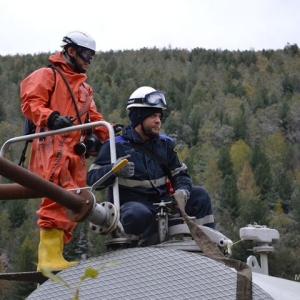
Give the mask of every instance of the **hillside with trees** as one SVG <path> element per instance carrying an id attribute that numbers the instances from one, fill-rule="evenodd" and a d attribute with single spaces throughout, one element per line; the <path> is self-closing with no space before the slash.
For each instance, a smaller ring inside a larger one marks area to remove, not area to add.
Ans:
<path id="1" fill-rule="evenodd" d="M 125 106 L 126 100 L 135 89 L 144 85 L 151 86 L 164 92 L 168 105 L 163 121 L 163 132 L 176 139 L 181 160 L 187 165 L 194 184 L 203 185 L 209 192 L 212 198 L 217 229 L 235 242 L 239 241 L 239 228 L 255 223 L 277 229 L 281 238 L 273 244 L 276 253 L 270 255 L 269 264 L 270 275 L 293 280 L 300 269 L 300 131 L 300 52 L 298 46 L 287 44 L 283 49 L 256 51 L 211 50 L 196 48 L 190 51 L 183 49 L 148 49 L 101 52 L 96 55 L 89 69 L 87 82 L 93 86 L 94 99 L 98 109 L 108 122 L 129 124 Z M 39 237 L 36 221 L 36 213 L 39 203 L 38 199 L 0 201 L 0 271 L 10 272 L 35 270 Z M 31 55 L 0 56 L 0 144 L 13 137 L 23 135 L 23 118 L 21 113 L 19 92 L 21 80 L 38 68 L 48 65 L 49 52 Z M 95 256 L 105 251 L 104 238 L 91 233 L 87 223 L 81 223 L 76 227 L 74 240 L 64 251 L 67 259 L 80 259 L 82 255 Z M 0 299 L 23 299 L 36 286 L 2 281 L 0 285 Z M 254 246 L 242 240 L 233 247 L 233 258 L 245 261 L 252 252 L 247 251 Z M 24 143 L 19 143 L 10 148 L 4 157 L 18 164 Z M 99 201 L 106 200 L 103 192 L 99 197 Z"/>

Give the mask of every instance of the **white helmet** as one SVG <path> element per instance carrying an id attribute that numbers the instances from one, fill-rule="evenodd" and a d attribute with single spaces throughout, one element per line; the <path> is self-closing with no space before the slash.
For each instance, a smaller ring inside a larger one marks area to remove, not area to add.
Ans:
<path id="1" fill-rule="evenodd" d="M 89 35 L 85 33 L 78 31 L 74 31 L 67 34 L 67 35 L 63 37 L 62 44 L 59 46 L 64 47 L 70 44 L 76 45 L 89 49 L 93 51 L 96 51 L 96 44 L 93 38 Z"/>
<path id="2" fill-rule="evenodd" d="M 142 86 L 133 92 L 127 101 L 127 110 L 128 110 L 133 107 L 151 107 L 151 108 L 155 107 L 159 108 L 166 109 L 167 105 L 166 100 L 163 93 L 162 92 L 151 87 L 146 86 Z"/>

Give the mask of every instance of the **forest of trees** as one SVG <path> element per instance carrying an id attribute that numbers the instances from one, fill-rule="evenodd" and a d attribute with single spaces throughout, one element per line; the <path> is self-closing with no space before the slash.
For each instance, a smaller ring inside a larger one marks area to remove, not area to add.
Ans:
<path id="1" fill-rule="evenodd" d="M 194 183 L 202 185 L 209 191 L 212 199 L 217 229 L 235 242 L 239 241 L 239 228 L 255 223 L 277 229 L 280 234 L 280 240 L 274 242 L 275 252 L 269 258 L 269 271 L 271 275 L 293 280 L 300 271 L 300 116 L 300 52 L 298 46 L 287 44 L 283 49 L 256 51 L 225 51 L 196 48 L 190 51 L 183 49 L 148 49 L 101 52 L 96 55 L 89 69 L 87 82 L 93 86 L 95 104 L 108 122 L 129 124 L 125 106 L 126 100 L 135 89 L 144 85 L 151 86 L 164 92 L 168 105 L 163 121 L 163 132 L 174 138 L 177 143 L 181 160 L 187 165 Z M 0 201 L 0 272 L 30 271 L 36 269 L 37 253 L 39 238 L 36 213 L 39 203 L 38 199 Z M 19 85 L 22 79 L 36 69 L 48 65 L 49 52 L 31 55 L 0 56 L 0 146 L 9 139 L 23 134 L 23 118 L 20 111 Z M 67 259 L 80 259 L 82 255 L 95 256 L 105 251 L 104 237 L 91 234 L 88 223 L 84 222 L 78 225 L 74 233 L 74 238 L 64 251 Z M 24 299 L 36 286 L 0 280 L 0 299 Z M 232 258 L 244 261 L 251 253 L 252 243 L 243 241 L 234 245 Z M 11 161 L 18 163 L 24 143 L 16 144 L 7 151 L 5 157 Z M 102 192 L 99 201 L 105 200 Z"/>

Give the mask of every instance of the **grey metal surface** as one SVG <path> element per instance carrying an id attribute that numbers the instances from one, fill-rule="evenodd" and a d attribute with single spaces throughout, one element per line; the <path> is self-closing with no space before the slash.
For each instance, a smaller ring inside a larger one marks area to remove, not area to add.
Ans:
<path id="1" fill-rule="evenodd" d="M 152 247 L 147 247 L 143 248 L 134 248 L 109 252 L 88 260 L 80 262 L 78 265 L 62 271 L 59 274 L 71 287 L 73 291 L 87 267 L 99 268 L 111 262 L 118 262 L 118 264 L 104 268 L 96 278 L 86 280 L 82 283 L 79 294 L 80 300 L 91 299 L 107 299 L 111 300 L 116 299 L 171 299 L 175 299 L 228 300 L 235 299 L 237 275 L 235 270 L 227 267 L 223 264 L 208 258 L 202 255 L 179 250 L 174 250 Z M 72 300 L 72 294 L 67 288 L 58 283 L 48 280 L 37 288 L 27 299 L 36 299 L 40 300 L 55 299 Z M 274 299 L 254 283 L 253 286 L 253 300 L 268 300 Z"/>

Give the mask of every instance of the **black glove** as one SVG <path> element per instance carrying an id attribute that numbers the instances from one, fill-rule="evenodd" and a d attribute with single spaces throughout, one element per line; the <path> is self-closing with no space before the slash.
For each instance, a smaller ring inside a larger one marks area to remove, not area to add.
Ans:
<path id="1" fill-rule="evenodd" d="M 113 125 L 113 127 L 115 135 L 120 135 L 122 131 L 122 129 L 126 126 L 121 124 L 120 124 L 117 124 Z"/>
<path id="2" fill-rule="evenodd" d="M 60 116 L 60 113 L 56 111 L 53 111 L 50 115 L 47 122 L 47 127 L 51 130 L 55 130 L 67 127 L 73 126 L 72 119 L 71 117 L 65 116 Z"/>

